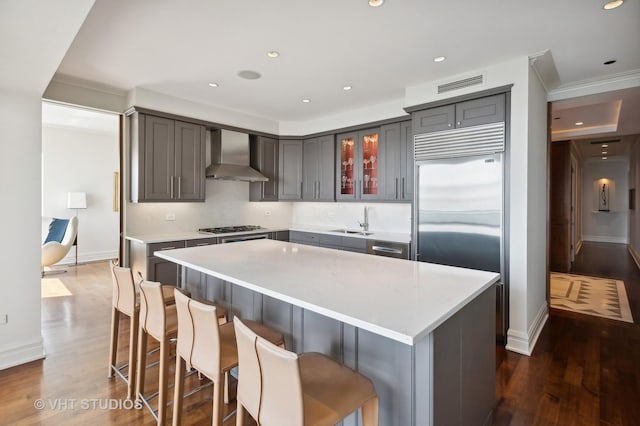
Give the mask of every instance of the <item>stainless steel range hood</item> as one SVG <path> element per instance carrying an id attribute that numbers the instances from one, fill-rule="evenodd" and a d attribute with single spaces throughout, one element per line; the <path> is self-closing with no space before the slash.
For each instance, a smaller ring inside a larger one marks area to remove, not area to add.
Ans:
<path id="1" fill-rule="evenodd" d="M 223 180 L 248 181 L 251 182 L 268 181 L 268 178 L 249 166 L 250 162 L 249 143 L 249 135 L 241 133 L 225 130 L 213 130 L 210 132 L 211 164 L 206 169 L 205 173 L 207 178 Z"/>

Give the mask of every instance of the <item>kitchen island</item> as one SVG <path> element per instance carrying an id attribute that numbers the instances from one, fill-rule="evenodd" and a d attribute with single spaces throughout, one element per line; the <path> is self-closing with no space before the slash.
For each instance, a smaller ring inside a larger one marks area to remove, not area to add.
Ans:
<path id="1" fill-rule="evenodd" d="M 182 266 L 182 286 L 205 282 L 212 290 L 208 295 L 242 318 L 259 320 L 285 333 L 287 348 L 298 353 L 312 351 L 322 352 L 372 378 L 380 399 L 380 425 L 398 425 L 481 424 L 490 422 L 495 392 L 495 283 L 498 278 L 497 274 L 268 240 L 256 240 L 230 244 L 188 248 L 155 252 L 157 256 Z M 345 420 L 344 425 L 358 425 L 357 413 Z"/>

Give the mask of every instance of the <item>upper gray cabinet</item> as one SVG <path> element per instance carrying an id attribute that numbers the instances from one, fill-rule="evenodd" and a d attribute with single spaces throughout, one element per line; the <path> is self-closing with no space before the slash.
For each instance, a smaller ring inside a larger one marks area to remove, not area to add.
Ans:
<path id="1" fill-rule="evenodd" d="M 279 197 L 279 141 L 269 137 L 250 135 L 250 166 L 259 171 L 269 179 L 267 182 L 250 182 L 250 201 L 277 201 Z"/>
<path id="2" fill-rule="evenodd" d="M 336 137 L 336 200 L 384 200 L 385 174 L 385 140 L 381 135 L 380 128 L 373 128 L 367 130 L 341 134 Z"/>
<path id="3" fill-rule="evenodd" d="M 434 132 L 456 128 L 460 128 L 473 126 L 497 122 L 505 120 L 505 94 L 495 95 L 428 109 L 412 113 L 413 129 L 413 134 L 421 134 Z"/>
<path id="4" fill-rule="evenodd" d="M 278 195 L 280 200 L 302 200 L 303 168 L 303 140 L 279 140 L 279 176 Z"/>
<path id="5" fill-rule="evenodd" d="M 381 126 L 380 131 L 380 137 L 383 141 L 384 155 L 385 178 L 382 182 L 383 190 L 382 199 L 390 201 L 411 201 L 413 197 L 413 141 L 411 129 L 411 120 L 406 122 L 396 123 Z"/>
<path id="6" fill-rule="evenodd" d="M 131 122 L 131 165 L 132 169 L 131 196 L 133 202 L 205 201 L 205 130 L 204 126 L 141 113 L 134 113 Z"/>
<path id="7" fill-rule="evenodd" d="M 309 201 L 334 201 L 334 135 L 326 135 L 320 137 L 308 139 L 303 141 L 303 172 L 302 199 Z"/>

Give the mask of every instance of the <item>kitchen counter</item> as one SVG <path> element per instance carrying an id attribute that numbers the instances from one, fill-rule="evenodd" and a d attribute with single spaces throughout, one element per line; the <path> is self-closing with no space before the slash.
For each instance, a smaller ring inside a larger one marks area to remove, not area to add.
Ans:
<path id="1" fill-rule="evenodd" d="M 485 424 L 490 418 L 494 403 L 495 379 L 495 283 L 499 276 L 494 273 L 381 257 L 272 240 L 254 240 L 234 243 L 155 252 L 157 256 L 182 266 L 182 287 L 204 284 L 211 291 L 206 297 L 227 308 L 229 314 L 259 321 L 282 332 L 288 349 L 299 353 L 312 351 L 324 353 L 362 373 L 373 381 L 380 400 L 380 426 L 402 425 L 423 426 L 447 423 L 454 419 L 456 424 Z M 345 420 L 344 425 L 358 425 L 357 413 Z"/>
<path id="2" fill-rule="evenodd" d="M 498 280 L 499 274 L 425 263 L 375 257 L 361 254 L 270 240 L 256 240 L 224 245 L 217 245 L 156 252 L 156 256 L 257 292 L 345 323 L 410 345 L 430 332 Z"/>
<path id="3" fill-rule="evenodd" d="M 323 227 L 308 225 L 293 225 L 289 227 L 264 228 L 259 230 L 219 234 L 213 234 L 194 231 L 189 231 L 165 233 L 129 234 L 124 239 L 144 244 L 172 241 L 201 239 L 205 238 L 252 234 L 292 230 L 295 231 L 307 232 L 346 236 L 350 237 L 404 243 L 410 243 L 411 239 L 410 234 L 372 231 L 371 235 L 363 235 L 355 233 L 334 232 L 340 227 Z"/>

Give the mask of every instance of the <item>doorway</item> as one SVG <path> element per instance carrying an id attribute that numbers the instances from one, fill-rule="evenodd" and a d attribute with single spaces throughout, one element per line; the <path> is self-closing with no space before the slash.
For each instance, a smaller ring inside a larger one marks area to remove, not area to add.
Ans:
<path id="1" fill-rule="evenodd" d="M 57 264 L 72 265 L 117 258 L 120 244 L 120 178 L 120 119 L 118 114 L 58 103 L 43 101 L 42 106 L 42 233 L 44 242 L 52 218 L 78 217 L 78 227 L 76 243 L 69 253 Z M 79 196 L 83 202 L 75 205 L 70 199 Z"/>

